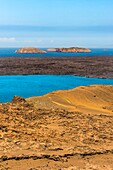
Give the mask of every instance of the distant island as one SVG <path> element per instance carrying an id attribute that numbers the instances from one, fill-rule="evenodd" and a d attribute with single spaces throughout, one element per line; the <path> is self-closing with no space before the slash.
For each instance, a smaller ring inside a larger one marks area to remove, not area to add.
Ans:
<path id="1" fill-rule="evenodd" d="M 16 53 L 31 53 L 29 54 L 38 53 L 46 53 L 46 51 L 38 49 L 39 48 L 29 47 L 25 47 L 23 48 L 22 48 L 18 50 L 16 50 Z"/>
<path id="2" fill-rule="evenodd" d="M 47 53 L 48 50 L 50 52 L 65 52 L 70 53 L 70 52 L 74 53 L 87 52 L 91 52 L 91 50 L 87 48 L 74 47 L 64 48 L 48 48 L 47 51 L 43 50 L 37 48 L 31 47 L 23 47 L 25 48 L 21 48 L 17 50 L 16 49 L 16 53 L 23 53 L 27 54 L 42 53 Z"/>
<path id="3" fill-rule="evenodd" d="M 54 52 L 71 52 L 75 53 L 82 52 L 91 52 L 91 50 L 87 48 L 73 47 L 69 47 L 71 48 L 48 48 L 47 51 Z"/>

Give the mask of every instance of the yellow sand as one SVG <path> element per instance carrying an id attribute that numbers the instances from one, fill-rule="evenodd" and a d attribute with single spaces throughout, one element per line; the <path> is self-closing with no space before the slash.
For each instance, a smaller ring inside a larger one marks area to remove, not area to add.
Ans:
<path id="1" fill-rule="evenodd" d="M 34 97 L 27 99 L 29 101 L 34 103 L 35 107 L 42 108 L 49 108 L 53 109 L 56 108 L 65 109 L 73 111 L 81 111 L 92 112 L 92 113 L 96 111 L 99 113 L 100 112 L 112 112 L 113 108 L 113 86 L 107 85 L 94 85 L 90 86 L 82 86 L 69 90 L 62 90 L 53 92 L 43 96 L 38 97 Z"/>

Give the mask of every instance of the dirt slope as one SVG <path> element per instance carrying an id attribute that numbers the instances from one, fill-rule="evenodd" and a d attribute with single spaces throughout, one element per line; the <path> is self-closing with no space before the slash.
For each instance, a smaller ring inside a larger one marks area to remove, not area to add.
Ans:
<path id="1" fill-rule="evenodd" d="M 15 97 L 10 103 L 0 104 L 0 170 L 112 170 L 113 168 L 113 114 L 112 110 L 113 92 L 113 86 L 96 86 L 79 87 L 71 90 L 65 91 L 59 91 L 51 93 L 41 97 L 37 97 L 28 99 L 24 99 L 19 97 Z"/>
<path id="2" fill-rule="evenodd" d="M 46 95 L 39 97 L 34 97 L 27 99 L 27 101 L 31 102 L 36 106 L 34 107 L 49 108 L 60 108 L 65 109 L 71 111 L 80 111 L 84 109 L 84 112 L 94 111 L 98 112 L 112 112 L 113 110 L 113 86 L 95 85 L 91 85 L 93 86 L 83 86 L 75 88 L 76 89 L 58 91 L 50 93 Z"/>

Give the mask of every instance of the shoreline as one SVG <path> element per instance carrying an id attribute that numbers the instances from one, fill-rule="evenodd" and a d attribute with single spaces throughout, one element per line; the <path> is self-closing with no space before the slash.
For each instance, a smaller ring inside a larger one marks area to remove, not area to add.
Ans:
<path id="1" fill-rule="evenodd" d="M 113 78 L 113 56 L 102 56 L 104 57 L 96 56 L 88 57 L 90 56 L 86 57 L 36 57 L 32 58 L 28 57 L 1 57 L 0 60 L 0 75 L 25 75 L 50 75 L 67 75 L 80 76 L 94 78 Z"/>
<path id="2" fill-rule="evenodd" d="M 24 76 L 22 77 L 27 76 L 47 76 L 45 75 L 50 76 L 71 76 L 84 78 L 97 79 L 107 79 L 112 80 L 113 78 L 109 78 L 99 77 L 93 77 L 85 76 L 81 76 L 70 74 L 71 75 L 67 74 L 62 74 L 64 75 L 58 74 L 19 74 L 15 75 L 11 74 L 13 75 L 0 75 L 0 77 L 5 76 L 9 77 L 12 76 Z"/>

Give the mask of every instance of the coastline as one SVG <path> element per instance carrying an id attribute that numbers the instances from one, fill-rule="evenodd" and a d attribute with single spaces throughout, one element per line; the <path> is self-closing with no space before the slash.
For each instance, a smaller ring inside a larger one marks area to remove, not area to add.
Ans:
<path id="1" fill-rule="evenodd" d="M 0 75 L 37 75 L 41 74 L 50 75 L 70 75 L 83 76 L 95 78 L 113 78 L 113 66 L 112 68 L 113 62 L 113 56 L 92 56 L 88 57 L 36 57 L 32 58 L 28 57 L 29 58 L 19 57 L 1 57 L 0 60 Z"/>

